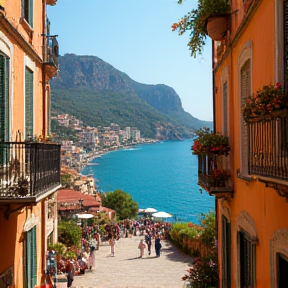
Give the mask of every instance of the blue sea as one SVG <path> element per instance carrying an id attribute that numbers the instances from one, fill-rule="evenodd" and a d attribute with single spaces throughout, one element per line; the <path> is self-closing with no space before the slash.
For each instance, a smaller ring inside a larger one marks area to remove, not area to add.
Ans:
<path id="1" fill-rule="evenodd" d="M 201 212 L 205 213 L 215 208 L 215 199 L 207 194 L 204 190 L 200 193 L 200 188 L 197 184 L 198 162 L 197 157 L 191 153 L 191 149 L 192 139 L 179 141 L 167 141 L 150 144 L 137 145 L 133 148 L 114 151 L 93 160 L 92 163 L 98 163 L 95 165 L 89 165 L 82 169 L 81 173 L 84 175 L 93 174 L 99 191 L 113 191 L 117 189 L 121 189 L 132 196 L 132 197 L 138 204 L 140 209 L 144 209 L 150 207 L 173 214 L 173 218 L 169 218 L 169 222 L 180 221 L 198 223 L 198 217 Z"/>

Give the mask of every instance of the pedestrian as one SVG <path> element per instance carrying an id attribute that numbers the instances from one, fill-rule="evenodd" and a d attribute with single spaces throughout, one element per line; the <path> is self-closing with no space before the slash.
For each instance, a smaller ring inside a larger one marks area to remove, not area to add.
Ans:
<path id="1" fill-rule="evenodd" d="M 156 236 L 155 241 L 155 247 L 156 257 L 160 257 L 160 253 L 162 245 L 161 245 L 160 241 L 160 237 L 158 236 Z"/>
<path id="2" fill-rule="evenodd" d="M 150 233 L 149 230 L 145 236 L 145 241 L 147 245 L 148 249 L 148 255 L 152 254 L 151 253 L 151 248 L 152 242 Z"/>
<path id="3" fill-rule="evenodd" d="M 111 252 L 111 254 L 109 255 L 114 256 L 115 250 L 115 240 L 113 236 L 109 239 L 109 243 Z"/>
<path id="4" fill-rule="evenodd" d="M 67 288 L 71 288 L 72 284 L 72 283 L 74 279 L 75 270 L 74 265 L 72 261 L 68 260 L 66 263 L 67 280 Z"/>
<path id="5" fill-rule="evenodd" d="M 138 246 L 139 251 L 140 249 L 140 254 L 139 258 L 142 258 L 144 254 L 144 249 L 145 251 L 146 246 L 143 242 L 143 241 L 141 238 L 139 245 Z"/>
<path id="6" fill-rule="evenodd" d="M 89 259 L 88 257 L 88 262 L 89 270 L 92 271 L 92 269 L 95 265 L 95 254 L 96 248 L 93 246 L 91 246 L 90 250 Z"/>

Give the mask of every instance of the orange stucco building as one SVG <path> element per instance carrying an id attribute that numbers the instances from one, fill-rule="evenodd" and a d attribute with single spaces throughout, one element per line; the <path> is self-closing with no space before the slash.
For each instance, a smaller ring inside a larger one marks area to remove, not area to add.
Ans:
<path id="1" fill-rule="evenodd" d="M 45 282 L 45 271 L 47 267 L 46 254 L 48 240 L 55 244 L 57 237 L 57 206 L 55 192 L 60 186 L 60 146 L 55 144 L 49 144 L 45 142 L 50 132 L 50 88 L 49 81 L 58 71 L 58 44 L 55 36 L 49 34 L 50 23 L 46 16 L 47 5 L 55 5 L 57 0 L 35 0 L 11 1 L 0 0 L 0 7 L 0 229 L 1 233 L 0 242 L 0 287 L 30 288 L 40 286 Z"/>
<path id="2" fill-rule="evenodd" d="M 243 118 L 242 109 L 245 97 L 251 95 L 266 85 L 279 83 L 283 85 L 285 92 L 288 92 L 288 25 L 288 0 L 231 0 L 231 13 L 229 17 L 229 28 L 223 40 L 213 42 L 213 68 L 214 130 L 229 137 L 231 150 L 228 156 L 218 156 L 213 159 L 220 168 L 229 171 L 231 178 L 225 187 L 210 187 L 203 180 L 203 174 L 210 173 L 199 168 L 199 184 L 217 199 L 218 246 L 220 275 L 219 287 L 257 287 L 262 288 L 269 287 L 278 288 L 287 287 L 288 279 L 288 130 L 288 121 L 287 114 L 280 112 L 274 116 L 272 114 L 264 119 L 255 119 L 246 123 Z"/>

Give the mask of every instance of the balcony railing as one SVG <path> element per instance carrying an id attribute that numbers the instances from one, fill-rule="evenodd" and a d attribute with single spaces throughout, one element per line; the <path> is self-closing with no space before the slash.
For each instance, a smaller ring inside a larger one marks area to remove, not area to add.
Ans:
<path id="1" fill-rule="evenodd" d="M 249 149 L 248 170 L 249 174 L 284 180 L 288 180 L 288 115 L 273 119 L 268 119 L 265 121 L 253 122 L 248 124 L 249 134 L 249 144 L 248 142 Z"/>
<path id="2" fill-rule="evenodd" d="M 60 145 L 56 144 L 13 142 L 0 142 L 0 200 L 17 200 L 21 199 L 22 201 L 30 199 L 36 201 L 38 197 L 57 188 L 60 184 Z"/>
<path id="3" fill-rule="evenodd" d="M 221 157 L 209 154 L 205 155 L 198 155 L 198 184 L 211 195 L 215 195 L 217 197 L 224 197 L 231 196 L 233 192 L 232 188 L 230 184 L 230 179 L 229 181 L 230 175 L 224 170 L 218 169 L 217 164 L 217 157 Z M 226 156 L 221 156 L 224 157 L 228 157 Z"/>
<path id="4" fill-rule="evenodd" d="M 46 73 L 49 79 L 51 79 L 57 72 L 59 67 L 58 63 L 59 53 L 59 47 L 58 42 L 56 37 L 58 37 L 55 35 L 53 36 L 46 36 L 46 49 L 44 49 L 44 60 Z"/>

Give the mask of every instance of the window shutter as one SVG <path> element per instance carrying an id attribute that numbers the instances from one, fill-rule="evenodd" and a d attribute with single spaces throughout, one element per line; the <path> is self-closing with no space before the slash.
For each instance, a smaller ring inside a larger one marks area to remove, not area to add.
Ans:
<path id="1" fill-rule="evenodd" d="M 9 58 L 7 58 L 2 55 L 0 55 L 0 141 L 9 141 Z"/>
<path id="2" fill-rule="evenodd" d="M 37 264 L 36 257 L 36 227 L 35 225 L 32 229 L 27 232 L 26 249 L 26 278 L 25 276 L 27 285 L 26 288 L 34 288 L 37 283 L 37 269 L 36 262 Z"/>
<path id="3" fill-rule="evenodd" d="M 287 93 L 288 89 L 288 1 L 286 0 L 284 2 L 283 0 L 284 25 L 284 64 L 284 88 Z"/>
<path id="4" fill-rule="evenodd" d="M 231 286 L 231 251 L 230 247 L 231 243 L 231 224 L 227 222 L 229 221 L 227 219 L 223 214 L 222 216 L 222 260 L 223 264 L 222 269 L 222 287 L 225 288 L 230 288 Z"/>
<path id="5" fill-rule="evenodd" d="M 33 28 L 33 0 L 28 0 L 28 21 L 31 27 Z"/>
<path id="6" fill-rule="evenodd" d="M 33 72 L 31 72 L 26 66 L 25 75 L 25 131 L 26 139 L 30 137 L 33 137 L 33 90 Z"/>
<path id="7" fill-rule="evenodd" d="M 241 171 L 242 173 L 247 175 L 248 173 L 248 158 L 249 154 L 248 149 L 248 130 L 247 126 L 246 126 L 243 118 L 242 111 L 241 112 L 241 138 L 240 136 L 241 142 L 241 157 L 242 161 L 241 166 Z M 241 70 L 241 101 L 241 108 L 244 103 L 244 99 L 251 94 L 251 81 L 250 64 L 250 60 L 249 60 L 247 61 L 246 61 Z"/>
<path id="8" fill-rule="evenodd" d="M 228 85 L 226 80 L 225 83 L 223 85 L 223 134 L 224 136 L 228 136 L 228 98 Z"/>

